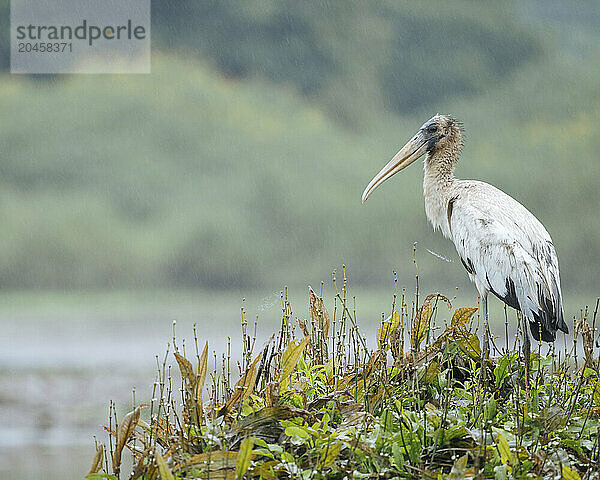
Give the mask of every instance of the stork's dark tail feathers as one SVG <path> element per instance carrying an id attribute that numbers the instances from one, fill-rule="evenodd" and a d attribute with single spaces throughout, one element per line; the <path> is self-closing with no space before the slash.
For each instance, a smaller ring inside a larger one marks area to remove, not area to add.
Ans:
<path id="1" fill-rule="evenodd" d="M 534 320 L 529 321 L 530 330 L 534 339 L 546 342 L 554 342 L 556 338 L 556 332 L 559 330 L 567 334 L 569 333 L 568 327 L 564 320 L 562 305 L 560 299 L 554 302 L 547 298 L 540 298 L 541 309 L 537 313 L 533 313 Z"/>

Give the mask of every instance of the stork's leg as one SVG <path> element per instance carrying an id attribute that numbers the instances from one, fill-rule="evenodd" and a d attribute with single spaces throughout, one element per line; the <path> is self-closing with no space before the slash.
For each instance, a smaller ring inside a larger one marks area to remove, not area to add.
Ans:
<path id="1" fill-rule="evenodd" d="M 480 295 L 480 301 L 482 310 L 483 326 L 484 333 L 483 334 L 483 345 L 482 350 L 480 371 L 479 380 L 479 386 L 485 391 L 487 384 L 487 362 L 489 358 L 489 350 L 488 327 L 487 291 L 486 293 Z"/>
<path id="2" fill-rule="evenodd" d="M 487 291 L 484 294 L 480 295 L 480 299 L 482 311 L 484 333 L 483 336 L 483 344 L 480 371 L 479 386 L 479 402 L 478 413 L 484 413 L 484 409 L 483 402 L 486 397 L 485 393 L 487 389 L 487 365 L 489 357 L 488 319 L 487 296 Z M 481 451 L 477 463 L 476 470 L 485 466 L 485 455 L 487 439 L 487 432 L 486 427 L 487 419 L 485 415 L 482 415 L 481 428 L 481 432 L 483 440 L 481 447 Z M 481 458 L 482 465 L 478 465 Z"/>
<path id="3" fill-rule="evenodd" d="M 529 391 L 529 380 L 530 358 L 530 340 L 529 338 L 527 321 L 525 318 L 522 323 L 523 332 L 524 340 L 523 347 L 523 351 L 525 367 L 525 372 L 526 392 L 528 397 Z"/>
<path id="4" fill-rule="evenodd" d="M 486 363 L 489 358 L 489 338 L 488 334 L 489 330 L 488 319 L 487 296 L 487 292 L 482 295 L 481 296 L 482 314 L 484 326 L 483 347 L 483 354 L 482 358 Z"/>

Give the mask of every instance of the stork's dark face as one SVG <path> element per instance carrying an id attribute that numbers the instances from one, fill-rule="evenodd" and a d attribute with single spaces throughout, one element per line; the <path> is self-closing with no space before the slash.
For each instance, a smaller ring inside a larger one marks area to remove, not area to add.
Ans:
<path id="1" fill-rule="evenodd" d="M 362 199 L 363 203 L 376 188 L 397 173 L 412 163 L 426 153 L 432 155 L 456 141 L 456 135 L 459 130 L 458 123 L 450 117 L 439 114 L 426 121 L 415 135 L 371 181 L 363 193 Z"/>
<path id="2" fill-rule="evenodd" d="M 457 128 L 457 122 L 449 117 L 438 114 L 430 119 L 422 126 L 417 135 L 422 134 L 427 144 L 426 153 L 432 153 L 445 147 L 453 138 L 454 129 Z"/>

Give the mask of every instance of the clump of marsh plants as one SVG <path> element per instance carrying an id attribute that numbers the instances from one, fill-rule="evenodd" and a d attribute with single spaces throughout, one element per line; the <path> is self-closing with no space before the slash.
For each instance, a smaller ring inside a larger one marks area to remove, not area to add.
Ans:
<path id="1" fill-rule="evenodd" d="M 98 445 L 87 479 L 230 479 L 253 478 L 269 480 L 286 479 L 428 478 L 433 479 L 485 478 L 600 479 L 600 388 L 598 348 L 594 345 L 598 302 L 590 315 L 586 309 L 575 322 L 575 342 L 542 356 L 541 349 L 531 355 L 531 365 L 524 365 L 517 345 L 491 346 L 492 358 L 482 358 L 476 307 L 453 308 L 447 297 L 436 293 L 420 301 L 395 288 L 389 317 L 383 316 L 377 330 L 361 333 L 344 272 L 341 289 L 334 278 L 333 311 L 326 310 L 322 295 L 309 288 L 307 318 L 295 317 L 285 291 L 281 295 L 282 312 L 280 329 L 259 349 L 256 345 L 256 324 L 252 335 L 242 311 L 242 353 L 237 375 L 232 372 L 230 345 L 222 356 L 209 359 L 209 347 L 194 331 L 193 348 L 179 347 L 174 336 L 171 352 L 158 364 L 153 398 L 118 419 L 113 404 L 110 409 L 107 442 Z M 125 452 L 134 459 L 131 470 L 123 471 Z M 376 338 L 376 348 L 368 348 L 365 334 Z M 209 363 L 221 365 L 209 371 Z"/>

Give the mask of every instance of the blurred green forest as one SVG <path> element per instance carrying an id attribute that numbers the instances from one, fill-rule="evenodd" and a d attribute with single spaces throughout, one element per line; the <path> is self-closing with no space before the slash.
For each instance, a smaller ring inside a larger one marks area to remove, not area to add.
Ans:
<path id="1" fill-rule="evenodd" d="M 389 285 L 395 268 L 402 283 L 411 282 L 413 242 L 418 242 L 419 269 L 432 289 L 447 290 L 449 285 L 465 285 L 466 278 L 451 243 L 432 231 L 424 215 L 421 169 L 416 165 L 392 180 L 363 206 L 359 201 L 364 186 L 424 121 L 437 112 L 452 113 L 466 124 L 466 144 L 457 176 L 487 180 L 521 201 L 546 225 L 557 247 L 565 291 L 597 294 L 600 259 L 599 185 L 600 117 L 600 8 L 596 2 L 395 2 L 391 0 L 372 2 L 297 2 L 287 0 L 152 2 L 152 75 L 13 76 L 8 73 L 8 1 L 0 0 L 0 112 L 0 287 L 66 289 L 189 287 L 258 289 L 328 280 L 331 270 L 347 263 L 355 285 Z"/>

